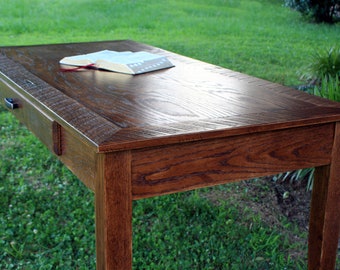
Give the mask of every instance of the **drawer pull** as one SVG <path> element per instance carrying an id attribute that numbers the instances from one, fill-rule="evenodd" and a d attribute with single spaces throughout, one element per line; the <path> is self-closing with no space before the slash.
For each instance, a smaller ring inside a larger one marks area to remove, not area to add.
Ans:
<path id="1" fill-rule="evenodd" d="M 4 98 L 5 103 L 6 107 L 13 110 L 20 107 L 19 106 L 17 103 L 16 104 L 13 98 Z"/>

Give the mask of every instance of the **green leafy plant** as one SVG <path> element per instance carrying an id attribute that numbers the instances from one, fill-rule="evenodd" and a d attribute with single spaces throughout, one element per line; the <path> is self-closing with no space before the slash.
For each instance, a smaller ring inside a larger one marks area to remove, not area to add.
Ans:
<path id="1" fill-rule="evenodd" d="M 333 46 L 327 50 L 318 51 L 312 56 L 311 63 L 307 67 L 304 75 L 302 76 L 306 79 L 315 84 L 319 84 L 325 77 L 328 81 L 329 78 L 340 78 L 340 47 Z M 330 97 L 325 96 L 325 98 L 335 100 Z"/>
<path id="2" fill-rule="evenodd" d="M 315 95 L 331 100 L 335 101 L 340 102 L 340 76 L 333 77 L 325 76 L 321 81 L 320 86 L 316 86 L 311 90 L 311 94 Z"/>
<path id="3" fill-rule="evenodd" d="M 289 181 L 290 184 L 294 184 L 303 180 L 306 180 L 307 184 L 306 185 L 306 190 L 308 191 L 312 190 L 314 177 L 314 168 L 308 168 L 306 169 L 301 169 L 294 171 L 282 173 L 275 176 L 273 178 L 274 181 L 283 181 L 281 182 Z"/>

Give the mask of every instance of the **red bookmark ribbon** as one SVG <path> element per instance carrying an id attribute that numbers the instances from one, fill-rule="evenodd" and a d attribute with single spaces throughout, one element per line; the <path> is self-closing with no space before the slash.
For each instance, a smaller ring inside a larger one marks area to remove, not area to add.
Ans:
<path id="1" fill-rule="evenodd" d="M 90 65 L 80 66 L 79 66 L 71 68 L 60 68 L 60 71 L 64 72 L 68 72 L 77 71 L 83 69 L 91 69 L 95 68 L 95 64 L 88 64 Z"/>

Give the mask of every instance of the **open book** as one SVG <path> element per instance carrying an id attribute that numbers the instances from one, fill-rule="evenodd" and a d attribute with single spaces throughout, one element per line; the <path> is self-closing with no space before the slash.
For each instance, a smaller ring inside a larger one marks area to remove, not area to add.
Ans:
<path id="1" fill-rule="evenodd" d="M 142 51 L 140 52 L 132 52 L 128 51 L 124 52 L 119 52 L 107 50 L 81 55 L 66 57 L 60 60 L 60 64 L 67 65 L 82 67 L 93 66 L 97 68 L 121 73 L 132 74 L 139 74 L 167 68 L 175 66 L 164 56 L 154 54 Z"/>

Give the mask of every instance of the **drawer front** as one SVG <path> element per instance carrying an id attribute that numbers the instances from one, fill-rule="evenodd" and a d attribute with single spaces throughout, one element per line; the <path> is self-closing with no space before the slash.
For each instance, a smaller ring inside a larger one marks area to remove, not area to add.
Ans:
<path id="1" fill-rule="evenodd" d="M 0 103 L 4 106 L 22 123 L 44 143 L 48 148 L 51 151 L 58 155 L 61 155 L 61 126 L 55 121 L 48 116 L 28 99 L 20 93 L 22 91 L 15 85 L 11 83 L 0 77 Z"/>

